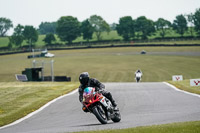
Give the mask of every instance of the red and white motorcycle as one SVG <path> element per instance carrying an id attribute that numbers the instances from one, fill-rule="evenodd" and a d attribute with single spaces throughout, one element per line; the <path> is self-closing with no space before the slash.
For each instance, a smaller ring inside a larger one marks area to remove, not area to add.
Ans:
<path id="1" fill-rule="evenodd" d="M 88 110 L 89 112 L 94 114 L 99 121 L 103 124 L 107 124 L 108 120 L 110 120 L 110 119 L 114 122 L 119 122 L 121 120 L 121 116 L 119 110 L 115 110 L 110 101 L 110 100 L 105 97 L 100 93 L 95 91 L 95 88 L 89 87 L 88 87 L 84 89 L 83 98 L 83 106 L 84 104 L 83 110 Z"/>

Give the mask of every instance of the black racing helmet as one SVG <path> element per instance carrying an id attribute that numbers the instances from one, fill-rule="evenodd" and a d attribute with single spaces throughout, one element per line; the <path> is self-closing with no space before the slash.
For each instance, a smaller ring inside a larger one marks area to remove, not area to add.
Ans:
<path id="1" fill-rule="evenodd" d="M 89 80 L 89 73 L 88 72 L 84 72 L 80 74 L 79 79 L 80 83 L 83 85 L 87 85 Z"/>

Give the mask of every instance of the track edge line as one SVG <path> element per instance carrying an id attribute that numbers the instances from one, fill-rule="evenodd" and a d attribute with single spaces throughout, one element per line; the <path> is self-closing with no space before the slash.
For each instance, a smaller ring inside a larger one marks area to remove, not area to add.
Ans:
<path id="1" fill-rule="evenodd" d="M 200 98 L 200 95 L 193 93 L 182 90 L 169 83 L 166 82 L 162 82 L 165 84 L 177 91 L 187 94 L 198 97 Z"/>
<path id="2" fill-rule="evenodd" d="M 25 116 L 9 124 L 5 125 L 1 127 L 0 126 L 0 130 L 6 128 L 17 124 L 29 118 L 43 110 L 50 105 L 59 100 L 67 96 L 69 96 L 74 94 L 79 90 L 77 89 L 76 89 L 71 92 L 64 95 L 58 97 L 50 101 L 41 107 L 37 110 L 33 112 L 32 112 Z"/>

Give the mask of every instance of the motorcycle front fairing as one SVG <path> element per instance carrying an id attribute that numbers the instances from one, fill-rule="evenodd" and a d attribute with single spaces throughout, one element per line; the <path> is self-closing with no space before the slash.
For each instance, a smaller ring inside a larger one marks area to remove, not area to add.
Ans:
<path id="1" fill-rule="evenodd" d="M 93 105 L 94 106 L 96 102 L 99 102 L 103 96 L 102 95 L 102 94 L 95 92 L 95 88 L 89 87 L 88 87 L 84 89 L 83 98 L 83 104 L 88 108 Z"/>
<path id="2" fill-rule="evenodd" d="M 95 88 L 89 87 L 88 87 L 84 89 L 83 98 L 83 103 L 88 110 L 92 113 L 92 108 L 98 104 L 102 104 L 104 108 L 105 112 L 106 110 L 107 116 L 107 117 L 109 116 L 108 111 L 109 105 L 108 105 L 106 100 L 107 100 L 101 93 L 95 92 Z"/>

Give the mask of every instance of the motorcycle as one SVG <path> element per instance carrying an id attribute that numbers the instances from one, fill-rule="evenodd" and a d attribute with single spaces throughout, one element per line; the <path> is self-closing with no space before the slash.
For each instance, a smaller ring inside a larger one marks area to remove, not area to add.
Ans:
<path id="1" fill-rule="evenodd" d="M 137 83 L 140 82 L 142 76 L 141 73 L 136 73 L 135 78 L 135 79 Z"/>
<path id="2" fill-rule="evenodd" d="M 91 113 L 93 113 L 99 121 L 99 122 L 103 124 L 107 124 L 108 120 L 110 120 L 110 119 L 114 122 L 119 122 L 121 120 L 121 116 L 118 108 L 116 111 L 112 105 L 110 101 L 110 100 L 105 97 L 99 92 L 97 91 L 96 93 L 95 88 L 91 87 L 88 87 L 84 89 L 83 96 L 83 109 L 84 111 L 87 110 Z"/>

